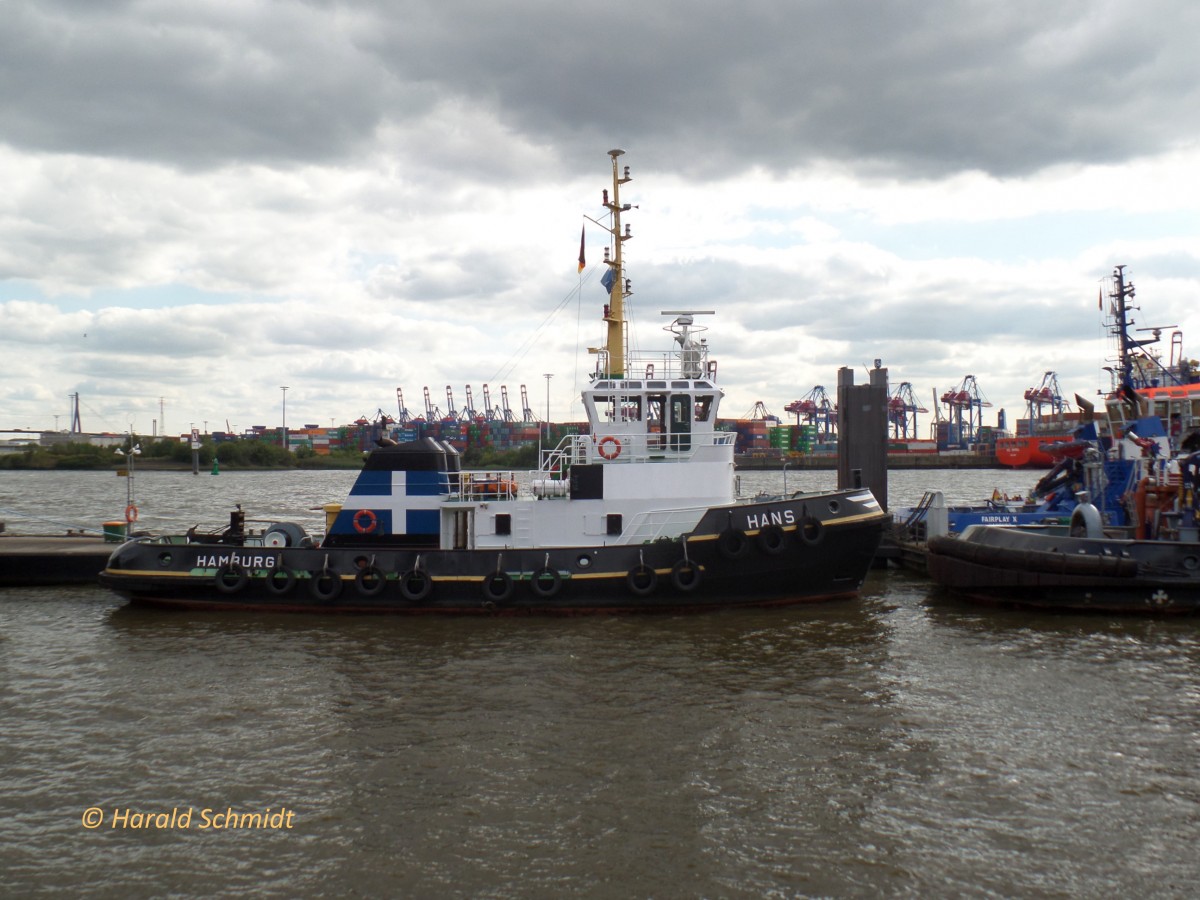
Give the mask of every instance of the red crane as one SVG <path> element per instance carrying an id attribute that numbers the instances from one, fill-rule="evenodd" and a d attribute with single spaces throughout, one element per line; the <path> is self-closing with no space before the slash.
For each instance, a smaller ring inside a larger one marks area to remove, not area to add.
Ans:
<path id="1" fill-rule="evenodd" d="M 928 409 L 921 406 L 917 400 L 910 382 L 901 382 L 888 399 L 887 409 L 888 421 L 892 428 L 894 438 L 901 440 L 918 440 L 918 413 L 927 413 Z"/>
<path id="2" fill-rule="evenodd" d="M 1048 415 L 1060 418 L 1067 407 L 1060 390 L 1056 373 L 1052 371 L 1046 371 L 1039 386 L 1028 388 L 1023 394 L 1026 401 L 1027 416 L 1031 423 Z"/>
<path id="3" fill-rule="evenodd" d="M 948 444 L 965 444 L 977 441 L 982 423 L 982 407 L 992 407 L 992 403 L 983 398 L 974 375 L 966 375 L 959 386 L 943 394 L 940 401 L 947 407 L 947 417 L 950 425 Z"/>
<path id="4" fill-rule="evenodd" d="M 808 424 L 816 427 L 814 438 L 818 441 L 827 441 L 836 434 L 837 422 L 837 412 L 836 407 L 829 398 L 824 387 L 818 385 L 811 389 L 804 397 L 785 406 L 785 411 L 797 417 L 797 425 Z"/>

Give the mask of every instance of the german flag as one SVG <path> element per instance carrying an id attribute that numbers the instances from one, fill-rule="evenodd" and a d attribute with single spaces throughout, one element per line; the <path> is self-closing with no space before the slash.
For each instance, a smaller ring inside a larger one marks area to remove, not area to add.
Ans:
<path id="1" fill-rule="evenodd" d="M 585 253 L 585 226 L 581 226 L 581 231 L 580 246 L 578 260 L 578 271 L 580 275 L 586 266 Z"/>

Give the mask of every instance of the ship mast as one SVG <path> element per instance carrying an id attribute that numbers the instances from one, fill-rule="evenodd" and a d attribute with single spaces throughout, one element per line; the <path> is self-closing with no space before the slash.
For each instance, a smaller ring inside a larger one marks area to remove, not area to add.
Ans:
<path id="1" fill-rule="evenodd" d="M 607 247 L 605 251 L 605 262 L 610 268 L 611 279 L 610 302 L 606 307 L 604 319 L 607 324 L 606 344 L 609 366 L 608 376 L 615 378 L 625 378 L 627 352 L 624 301 L 629 294 L 624 274 L 622 248 L 623 242 L 632 238 L 627 224 L 623 233 L 621 226 L 621 212 L 630 209 L 630 204 L 621 204 L 619 191 L 620 186 L 631 180 L 628 165 L 620 172 L 617 159 L 625 153 L 620 149 L 613 149 L 608 152 L 612 160 L 613 179 L 611 199 L 605 191 L 604 204 L 611 214 L 611 224 L 608 229 L 613 240 L 613 251 L 611 259 Z"/>
<path id="2" fill-rule="evenodd" d="M 1113 301 L 1110 310 L 1113 322 L 1108 329 L 1118 340 L 1118 386 L 1125 385 L 1134 388 L 1151 386 L 1150 377 L 1157 376 L 1172 384 L 1183 384 L 1175 369 L 1165 367 L 1157 356 L 1148 352 L 1142 353 L 1141 349 L 1158 342 L 1164 329 L 1178 327 L 1174 325 L 1140 328 L 1135 330 L 1151 332 L 1151 337 L 1137 340 L 1129 335 L 1129 327 L 1135 323 L 1129 316 L 1129 310 L 1136 308 L 1129 303 L 1135 295 L 1134 284 L 1125 280 L 1124 265 L 1114 267 L 1113 278 L 1114 285 L 1110 295 Z"/>
<path id="3" fill-rule="evenodd" d="M 1124 277 L 1124 265 L 1115 266 L 1113 274 L 1114 285 L 1110 295 L 1113 300 L 1113 314 L 1115 321 L 1111 329 L 1118 340 L 1118 386 L 1126 384 L 1132 385 L 1132 350 L 1140 344 L 1129 337 L 1128 330 L 1128 300 L 1135 296 L 1135 290 L 1132 283 L 1126 283 Z"/>

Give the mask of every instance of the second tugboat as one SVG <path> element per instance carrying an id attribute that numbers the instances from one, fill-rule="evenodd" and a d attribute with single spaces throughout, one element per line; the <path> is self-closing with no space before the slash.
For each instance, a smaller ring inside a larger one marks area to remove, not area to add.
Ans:
<path id="1" fill-rule="evenodd" d="M 582 399 L 591 431 L 543 452 L 537 472 L 463 472 L 456 449 L 431 439 L 372 450 L 345 504 L 330 520 L 325 537 L 319 542 L 294 523 L 278 523 L 249 535 L 240 509 L 220 534 L 134 539 L 113 552 L 100 582 L 135 603 L 197 608 L 426 613 L 562 613 L 696 610 L 731 606 L 793 604 L 854 596 L 867 574 L 888 518 L 868 489 L 853 489 L 741 500 L 735 496 L 734 434 L 716 428 L 722 392 L 694 311 L 670 311 L 673 347 L 652 357 L 633 359 L 627 351 L 624 303 L 629 293 L 622 263 L 622 245 L 631 235 L 622 230 L 620 188 L 630 180 L 628 166 L 619 171 L 620 150 L 612 150 L 612 189 L 604 195 L 612 251 L 606 252 L 607 340 Z"/>

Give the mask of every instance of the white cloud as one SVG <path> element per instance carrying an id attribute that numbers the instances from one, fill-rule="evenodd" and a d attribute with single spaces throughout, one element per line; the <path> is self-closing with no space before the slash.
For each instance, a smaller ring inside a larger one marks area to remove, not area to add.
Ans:
<path id="1" fill-rule="evenodd" d="M 658 308 L 717 308 L 710 337 L 735 416 L 762 399 L 772 410 L 878 357 L 924 397 L 973 373 L 994 405 L 1018 416 L 1024 389 L 1055 368 L 1068 392 L 1095 390 L 1106 355 L 1095 294 L 1114 264 L 1126 263 L 1146 309 L 1139 320 L 1197 334 L 1200 131 L 1193 7 L 1166 1 L 989 6 L 949 0 L 863 8 L 840 3 L 661 6 L 629 15 L 615 37 L 592 10 L 458 1 L 396 12 L 383 3 L 105 4 L 19 0 L 0 5 L 0 164 L 7 176 L 0 217 L 0 426 L 51 423 L 78 390 L 103 427 L 149 426 L 164 398 L 170 430 L 207 418 L 240 426 L 275 420 L 281 383 L 298 420 L 350 419 L 392 405 L 399 384 L 413 407 L 425 384 L 444 403 L 444 388 L 504 379 L 514 396 L 523 380 L 539 398 L 550 371 L 553 414 L 564 417 L 600 330 L 602 294 L 594 268 L 576 298 L 575 253 L 583 214 L 598 218 L 613 145 L 633 169 L 628 260 L 641 346 L 659 338 Z M 602 232 L 588 224 L 588 261 L 599 264 Z"/>

